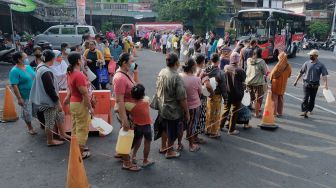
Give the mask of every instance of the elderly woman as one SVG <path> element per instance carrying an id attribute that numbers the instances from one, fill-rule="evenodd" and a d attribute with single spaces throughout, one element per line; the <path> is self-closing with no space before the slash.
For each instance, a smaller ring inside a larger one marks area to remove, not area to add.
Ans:
<path id="1" fill-rule="evenodd" d="M 253 51 L 253 56 L 247 60 L 247 72 L 246 70 L 247 77 L 245 82 L 249 91 L 250 91 L 251 96 L 251 100 L 255 105 L 255 116 L 260 119 L 261 115 L 259 114 L 263 99 L 264 93 L 265 93 L 264 89 L 265 83 L 266 85 L 265 77 L 267 74 L 267 66 L 265 62 L 261 57 L 262 50 L 258 48 Z"/>
<path id="2" fill-rule="evenodd" d="M 64 142 L 53 139 L 53 134 L 51 130 L 56 127 L 55 125 L 59 128 L 61 133 L 64 134 L 61 127 L 64 120 L 64 114 L 62 111 L 62 107 L 59 99 L 58 92 L 58 86 L 56 78 L 53 72 L 50 67 L 52 66 L 55 60 L 55 54 L 51 50 L 47 50 L 43 52 L 43 56 L 44 62 L 39 64 L 37 67 L 36 78 L 33 84 L 30 95 L 30 99 L 33 105 L 34 112 L 38 111 L 43 113 L 45 124 L 45 129 L 47 137 L 47 146 L 57 146 L 65 143 Z"/>
<path id="3" fill-rule="evenodd" d="M 58 85 L 58 89 L 61 90 L 66 90 L 67 88 L 67 79 L 66 77 L 68 65 L 64 59 L 63 60 L 61 52 L 57 50 L 53 50 L 53 54 L 54 52 L 56 59 L 55 57 L 55 61 L 53 64 L 50 68 L 51 68 L 57 81 Z"/>
<path id="4" fill-rule="evenodd" d="M 209 79 L 214 78 L 216 83 L 216 85 L 214 89 L 213 87 L 214 93 L 214 94 L 209 97 L 207 102 L 206 123 L 206 134 L 211 138 L 219 138 L 220 136 L 220 132 L 219 134 L 220 128 L 221 106 L 223 100 L 223 98 L 226 103 L 227 99 L 227 79 L 225 73 L 221 70 L 219 68 L 220 61 L 219 58 L 219 54 L 215 53 L 211 55 L 211 64 L 210 66 L 206 68 L 205 73 L 208 77 Z"/>
<path id="5" fill-rule="evenodd" d="M 122 53 L 118 62 L 119 68 L 115 74 L 113 80 L 114 92 L 116 99 L 116 103 L 115 112 L 116 110 L 118 120 L 119 120 L 124 131 L 128 131 L 131 127 L 126 111 L 125 103 L 133 101 L 131 93 L 132 89 L 137 83 L 135 79 L 129 73 L 133 70 L 135 65 L 133 56 L 128 53 Z M 137 165 L 132 163 L 129 155 L 120 155 L 118 154 L 114 157 L 123 159 L 123 163 L 122 168 L 126 170 L 133 171 L 138 171 L 142 169 Z"/>
<path id="6" fill-rule="evenodd" d="M 225 71 L 224 69 L 228 82 L 228 99 L 227 103 L 225 103 L 224 107 L 224 111 L 222 116 L 221 127 L 224 127 L 225 123 L 228 118 L 229 117 L 229 124 L 228 129 L 229 127 L 228 134 L 231 135 L 235 135 L 239 134 L 239 132 L 235 127 L 237 120 L 238 114 L 238 110 L 239 110 L 241 106 L 241 102 L 244 95 L 244 82 L 246 78 L 246 75 L 244 70 L 238 66 L 240 58 L 240 54 L 236 53 L 238 52 L 233 52 L 230 57 L 230 64 L 224 67 Z M 231 111 L 231 115 L 229 116 L 229 115 Z"/>
<path id="7" fill-rule="evenodd" d="M 187 96 L 183 81 L 179 75 L 177 71 L 180 65 L 178 60 L 178 56 L 174 53 L 169 53 L 166 58 L 166 63 L 167 67 L 161 70 L 158 77 L 156 84 L 156 98 L 158 103 L 157 107 L 159 111 L 159 115 L 161 119 L 162 139 L 162 145 L 159 153 L 166 153 L 166 159 L 176 158 L 180 156 L 180 153 L 173 150 L 173 146 L 175 141 L 181 133 L 181 130 L 183 130 L 183 122 L 189 122 L 190 117 L 187 102 Z"/>
<path id="8" fill-rule="evenodd" d="M 287 56 L 285 52 L 281 52 L 278 57 L 278 62 L 274 68 L 273 69 L 270 75 L 270 79 L 272 84 L 271 86 L 272 94 L 272 99 L 274 103 L 274 114 L 280 118 L 283 114 L 283 102 L 284 104 L 283 96 L 286 90 L 287 81 L 288 79 L 291 75 L 291 66 L 292 65 L 288 64 Z"/>

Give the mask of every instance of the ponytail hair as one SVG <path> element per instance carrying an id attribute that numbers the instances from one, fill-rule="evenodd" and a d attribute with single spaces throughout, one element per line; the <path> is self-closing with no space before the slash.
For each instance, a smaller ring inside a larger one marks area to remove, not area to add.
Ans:
<path id="1" fill-rule="evenodd" d="M 120 68 L 125 61 L 126 63 L 129 62 L 130 58 L 130 54 L 128 53 L 122 53 L 120 56 L 117 64 L 118 64 Z"/>
<path id="2" fill-rule="evenodd" d="M 182 66 L 183 71 L 186 73 L 191 72 L 194 65 L 196 64 L 194 59 L 193 58 L 189 58 L 187 62 L 186 61 L 185 65 Z"/>
<path id="3" fill-rule="evenodd" d="M 46 50 L 42 52 L 44 53 L 43 54 L 42 59 L 44 63 L 51 61 L 55 58 L 55 53 L 51 50 Z"/>
<path id="4" fill-rule="evenodd" d="M 76 65 L 79 65 L 78 61 L 81 59 L 81 55 L 79 53 L 75 52 L 71 52 L 68 56 L 68 59 L 69 65 L 67 69 L 68 74 L 71 74 L 73 72 Z"/>

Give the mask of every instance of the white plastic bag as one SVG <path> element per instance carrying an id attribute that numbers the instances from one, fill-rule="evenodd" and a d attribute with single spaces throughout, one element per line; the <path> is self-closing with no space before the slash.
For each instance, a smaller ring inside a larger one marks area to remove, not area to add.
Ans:
<path id="1" fill-rule="evenodd" d="M 106 135 L 110 134 L 112 132 L 113 128 L 113 126 L 108 123 L 101 118 L 98 118 L 94 117 L 91 122 L 93 128 L 97 129 L 101 134 Z"/>
<path id="2" fill-rule="evenodd" d="M 89 68 L 87 72 L 87 73 L 89 81 L 91 82 L 97 78 L 97 77 Z"/>
<path id="3" fill-rule="evenodd" d="M 215 90 L 218 84 L 215 77 L 213 77 L 209 79 L 210 83 L 211 86 L 213 90 Z"/>
<path id="4" fill-rule="evenodd" d="M 244 93 L 243 99 L 242 100 L 242 104 L 245 106 L 249 106 L 251 102 L 251 97 L 249 91 L 245 90 Z"/>
<path id="5" fill-rule="evenodd" d="M 205 86 L 202 86 L 202 94 L 207 97 L 211 96 L 210 95 L 210 92 L 208 90 Z"/>
<path id="6" fill-rule="evenodd" d="M 335 102 L 335 98 L 332 92 L 330 91 L 332 90 L 323 89 L 323 94 L 327 102 L 330 103 Z"/>
<path id="7" fill-rule="evenodd" d="M 217 44 L 217 48 L 222 46 L 224 44 L 224 40 L 221 38 L 220 38 Z"/>

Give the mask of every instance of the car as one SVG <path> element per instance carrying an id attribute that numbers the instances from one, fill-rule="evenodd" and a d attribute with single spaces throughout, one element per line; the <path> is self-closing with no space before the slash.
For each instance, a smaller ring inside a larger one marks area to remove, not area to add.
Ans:
<path id="1" fill-rule="evenodd" d="M 56 26 L 52 26 L 45 31 L 41 34 L 37 35 L 34 39 L 34 45 L 36 45 L 43 42 L 49 42 L 53 48 L 54 49 L 60 49 L 62 43 L 67 43 L 71 46 L 73 46 L 78 45 L 82 43 L 82 36 L 85 34 L 89 34 L 93 39 L 96 34 L 96 30 L 94 26 L 86 25 L 54 25 Z"/>

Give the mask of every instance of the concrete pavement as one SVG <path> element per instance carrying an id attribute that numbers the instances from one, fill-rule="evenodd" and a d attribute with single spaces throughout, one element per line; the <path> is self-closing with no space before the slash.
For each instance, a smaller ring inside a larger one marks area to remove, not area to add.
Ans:
<path id="1" fill-rule="evenodd" d="M 121 163 L 113 158 L 119 124 L 114 118 L 113 124 L 115 129 L 112 134 L 104 138 L 94 137 L 89 137 L 88 144 L 92 151 L 93 156 L 84 162 L 90 183 L 96 187 L 111 187 L 115 188 L 138 187 L 191 187 L 196 188 L 211 187 L 300 187 L 304 188 L 313 187 L 336 187 L 336 181 L 336 118 L 335 114 L 316 108 L 313 115 L 308 119 L 304 119 L 298 116 L 302 95 L 302 83 L 297 87 L 292 86 L 295 75 L 289 82 L 287 93 L 293 97 L 285 96 L 285 104 L 284 117 L 276 120 L 280 128 L 273 132 L 260 130 L 257 126 L 260 120 L 252 119 L 253 129 L 245 131 L 240 126 L 241 134 L 237 136 L 228 136 L 224 134 L 219 140 L 205 138 L 207 142 L 198 153 L 191 153 L 186 150 L 182 152 L 181 158 L 176 160 L 167 160 L 158 153 L 160 141 L 153 142 L 150 157 L 156 161 L 155 165 L 138 173 L 133 173 L 121 170 Z M 48 148 L 45 144 L 46 140 L 43 131 L 38 129 L 38 123 L 33 124 L 40 133 L 33 137 L 27 134 L 24 124 L 21 120 L 17 122 L 0 124 L 0 141 L 1 145 L 0 156 L 0 177 L 1 187 L 25 188 L 32 187 L 64 187 L 66 179 L 67 164 L 69 144 L 56 148 Z M 164 61 L 164 55 L 146 50 L 139 53 L 138 61 L 140 73 L 140 78 L 146 89 L 146 94 L 151 97 L 154 95 L 156 76 L 160 69 L 165 66 Z M 330 88 L 336 94 L 336 70 L 335 57 L 328 53 L 321 52 L 320 60 L 326 64 L 329 70 L 331 83 Z M 302 53 L 296 58 L 289 60 L 293 67 L 293 75 L 297 73 L 298 69 L 308 57 Z M 318 105 L 331 111 L 336 112 L 335 104 L 327 104 L 322 95 L 322 90 L 320 89 L 317 101 Z M 138 150 L 138 158 L 142 158 L 142 150 Z M 152 110 L 152 118 L 156 117 L 156 112 Z"/>

